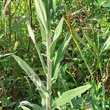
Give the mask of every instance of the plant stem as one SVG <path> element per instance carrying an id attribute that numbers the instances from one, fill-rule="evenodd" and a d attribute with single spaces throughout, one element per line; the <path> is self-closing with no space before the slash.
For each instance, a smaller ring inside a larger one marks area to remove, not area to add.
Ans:
<path id="1" fill-rule="evenodd" d="M 10 1 L 9 10 L 9 30 L 10 28 L 11 30 L 11 3 Z M 9 32 L 9 51 L 11 51 L 11 37 L 12 31 L 10 30 Z"/>
<path id="2" fill-rule="evenodd" d="M 105 91 L 104 82 L 102 82 L 102 87 L 103 97 L 102 106 L 103 110 L 106 110 L 105 105 Z"/>
<path id="3" fill-rule="evenodd" d="M 47 44 L 47 67 L 48 71 L 47 76 L 47 91 L 49 92 L 46 97 L 46 110 L 51 110 L 50 106 L 51 98 L 51 79 L 52 69 L 52 65 L 50 57 L 50 51 L 51 39 L 51 35 L 50 22 L 49 25 L 49 30 L 46 34 L 46 38 L 47 42 L 46 40 Z"/>

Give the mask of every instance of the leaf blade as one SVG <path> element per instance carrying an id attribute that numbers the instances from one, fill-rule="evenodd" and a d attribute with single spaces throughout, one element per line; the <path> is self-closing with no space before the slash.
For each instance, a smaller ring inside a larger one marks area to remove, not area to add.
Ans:
<path id="1" fill-rule="evenodd" d="M 101 50 L 104 51 L 108 49 L 110 45 L 110 35 L 104 44 Z"/>
<path id="2" fill-rule="evenodd" d="M 64 95 L 61 96 L 54 102 L 53 107 L 55 108 L 59 106 L 63 105 L 70 101 L 75 97 L 83 93 L 89 89 L 90 87 L 91 89 L 91 85 L 89 83 L 88 85 L 82 86 L 75 89 L 70 90 L 62 94 Z"/>
<path id="3" fill-rule="evenodd" d="M 26 73 L 33 82 L 38 89 L 40 90 L 46 95 L 47 92 L 46 89 L 45 85 L 44 85 L 38 76 L 28 64 L 19 57 L 15 55 L 13 55 L 14 59 L 17 61 L 20 66 Z"/>
<path id="4" fill-rule="evenodd" d="M 55 30 L 55 34 L 53 40 L 53 41 L 50 48 L 50 55 L 51 59 L 52 59 L 55 48 L 57 40 L 59 37 L 62 31 L 63 26 L 64 18 L 62 18 L 57 26 Z"/>
<path id="5" fill-rule="evenodd" d="M 34 44 L 39 56 L 43 69 L 45 74 L 47 73 L 47 71 L 45 63 L 40 51 L 40 50 L 36 42 L 34 34 L 32 29 L 29 23 L 27 23 L 27 26 L 29 34 Z"/>
<path id="6" fill-rule="evenodd" d="M 53 75 L 54 79 L 57 79 L 59 67 L 60 65 L 60 63 L 64 55 L 65 51 L 66 48 L 71 38 L 71 35 L 68 35 L 65 39 L 63 43 L 61 45 L 56 52 L 55 57 L 53 61 L 53 68 L 54 66 L 53 71 Z"/>
<path id="7" fill-rule="evenodd" d="M 20 102 L 20 104 L 21 108 L 23 106 L 29 106 L 33 108 L 33 110 L 42 110 L 42 108 L 36 104 L 31 104 L 31 103 L 27 101 L 24 101 Z"/>

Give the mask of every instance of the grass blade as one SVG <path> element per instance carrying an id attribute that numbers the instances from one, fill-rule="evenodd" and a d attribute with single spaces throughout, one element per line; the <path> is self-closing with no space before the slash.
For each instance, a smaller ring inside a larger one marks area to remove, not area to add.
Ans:
<path id="1" fill-rule="evenodd" d="M 0 15 L 0 19 L 1 19 L 3 15 L 4 15 L 7 8 L 11 1 L 12 0 L 7 0 L 6 4 L 5 4 L 1 17 Z"/>
<path id="2" fill-rule="evenodd" d="M 73 28 L 72 29 L 71 25 L 69 21 L 69 18 L 67 17 L 68 20 L 67 21 L 64 17 L 64 19 L 69 28 L 73 39 L 80 53 L 82 58 L 83 58 L 84 62 L 85 63 L 88 70 L 90 74 L 92 79 L 94 79 L 93 74 L 92 76 L 92 72 L 88 64 L 87 63 L 87 62 L 84 56 L 83 55 L 82 51 L 76 37 L 77 37 L 75 34 L 75 32 Z"/>
<path id="3" fill-rule="evenodd" d="M 88 42 L 93 48 L 97 55 L 99 54 L 99 53 L 95 45 L 92 40 L 88 37 L 86 33 L 83 31 L 83 33 L 85 37 Z"/>
<path id="4" fill-rule="evenodd" d="M 31 16 L 23 18 L 20 22 L 11 27 L 11 30 L 18 27 L 20 25 L 25 22 L 31 18 Z"/>
<path id="5" fill-rule="evenodd" d="M 83 45 L 88 48 L 87 44 L 85 43 L 83 39 L 79 36 L 75 30 L 74 29 L 74 33 L 76 37 L 82 44 Z"/>

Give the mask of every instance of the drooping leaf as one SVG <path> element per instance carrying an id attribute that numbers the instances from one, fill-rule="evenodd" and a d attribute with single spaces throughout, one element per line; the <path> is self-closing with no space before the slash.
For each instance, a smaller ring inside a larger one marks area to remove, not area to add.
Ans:
<path id="1" fill-rule="evenodd" d="M 20 101 L 20 105 L 21 107 L 28 106 L 29 106 L 33 108 L 33 110 L 42 110 L 42 108 L 36 104 L 31 104 L 30 102 L 26 101 L 22 101 L 21 103 Z M 24 110 L 25 110 L 25 109 L 24 108 Z"/>
<path id="2" fill-rule="evenodd" d="M 14 55 L 13 56 L 16 61 L 17 61 L 21 68 L 25 71 L 28 76 L 33 82 L 38 89 L 41 90 L 46 96 L 47 90 L 46 92 L 46 87 L 45 86 L 38 76 L 28 64 L 20 58 L 18 56 Z"/>
<path id="3" fill-rule="evenodd" d="M 53 41 L 50 48 L 50 58 L 54 57 L 53 56 L 54 51 L 56 44 L 57 40 L 59 37 L 62 31 L 63 24 L 64 18 L 62 18 L 59 23 L 55 30 L 55 34 L 53 40 Z"/>
<path id="4" fill-rule="evenodd" d="M 82 58 L 83 58 L 84 62 L 85 63 L 88 70 L 90 74 L 92 79 L 94 79 L 93 74 L 92 76 L 92 72 L 84 56 L 83 55 L 83 54 L 78 41 L 77 40 L 77 36 L 75 34 L 75 30 L 71 27 L 69 19 L 67 21 L 64 17 L 64 19 L 69 28 L 73 39 L 79 51 Z"/>
<path id="5" fill-rule="evenodd" d="M 27 26 L 29 34 L 34 44 L 39 56 L 43 69 L 45 74 L 47 73 L 47 71 L 45 63 L 42 56 L 39 48 L 36 42 L 34 34 L 32 29 L 29 23 L 27 23 Z"/>
<path id="6" fill-rule="evenodd" d="M 61 106 L 72 100 L 73 98 L 80 95 L 92 87 L 91 86 L 90 84 L 83 86 L 70 90 L 69 90 L 64 93 L 54 102 L 53 102 L 52 106 L 54 107 L 52 108 L 55 108 L 59 106 Z"/>
<path id="7" fill-rule="evenodd" d="M 59 69 L 60 63 L 64 56 L 65 50 L 67 46 L 68 45 L 71 38 L 71 37 L 70 33 L 65 39 L 64 41 L 58 49 L 55 54 L 54 60 L 53 63 L 53 73 L 54 77 L 52 78 L 56 79 L 57 78 Z"/>

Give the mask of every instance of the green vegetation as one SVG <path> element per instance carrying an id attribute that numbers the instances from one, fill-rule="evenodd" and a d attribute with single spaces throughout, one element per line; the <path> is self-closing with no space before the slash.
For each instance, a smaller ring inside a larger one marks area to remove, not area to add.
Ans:
<path id="1" fill-rule="evenodd" d="M 110 106 L 110 90 L 109 81 L 110 51 L 110 16 L 110 1 L 108 0 L 42 0 L 0 0 L 0 110 L 88 110 L 88 108 L 92 110 L 109 110 Z"/>

